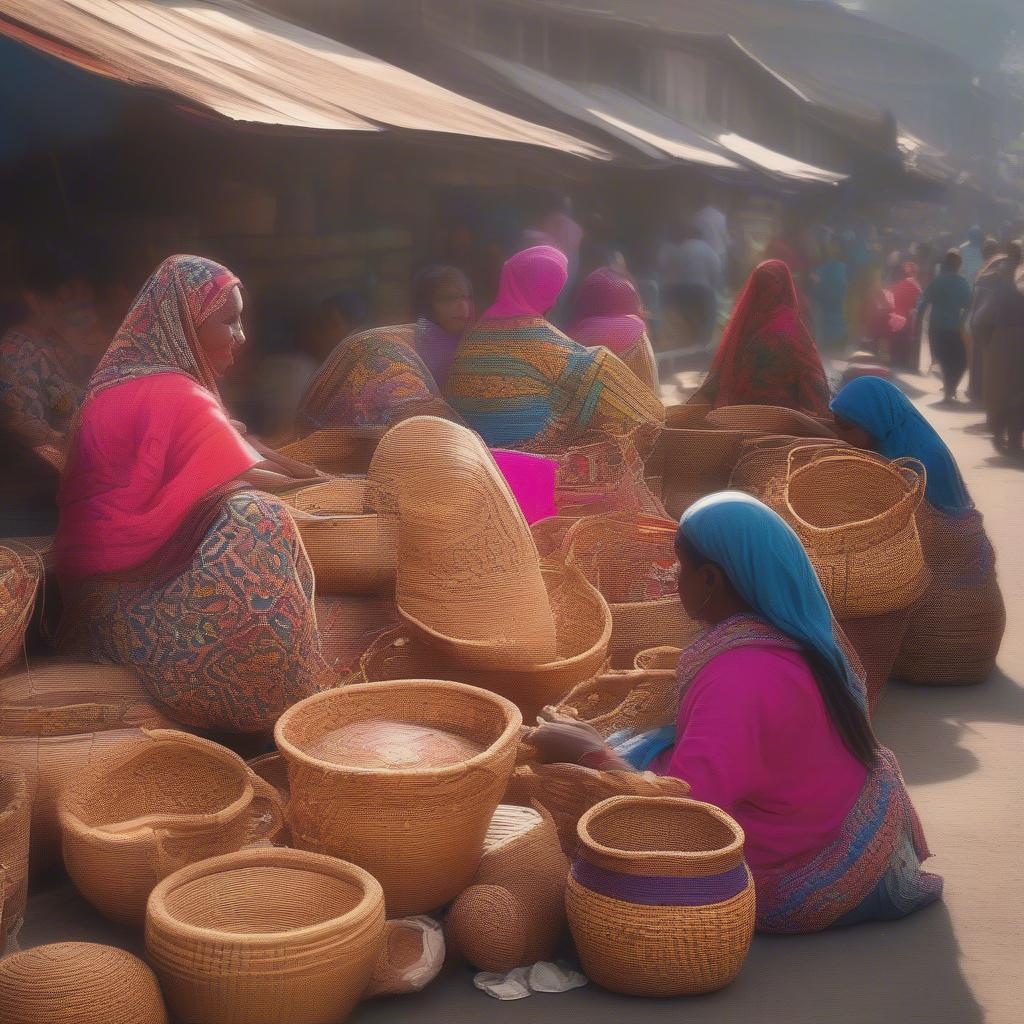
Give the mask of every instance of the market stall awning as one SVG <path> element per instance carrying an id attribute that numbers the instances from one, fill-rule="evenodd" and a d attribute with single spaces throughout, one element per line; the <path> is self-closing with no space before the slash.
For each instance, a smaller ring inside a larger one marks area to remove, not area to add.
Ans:
<path id="1" fill-rule="evenodd" d="M 775 177 L 805 184 L 836 184 L 847 179 L 847 175 L 818 167 L 778 152 L 737 134 L 723 131 L 713 135 L 714 140 L 733 155 Z"/>
<path id="2" fill-rule="evenodd" d="M 239 122 L 303 129 L 373 132 L 389 128 L 463 136 L 541 146 L 588 158 L 608 158 L 604 151 L 571 136 L 495 110 L 364 53 L 273 16 L 237 0 L 0 0 L 0 33 L 93 72 L 136 86 L 169 92 L 189 106 Z"/>

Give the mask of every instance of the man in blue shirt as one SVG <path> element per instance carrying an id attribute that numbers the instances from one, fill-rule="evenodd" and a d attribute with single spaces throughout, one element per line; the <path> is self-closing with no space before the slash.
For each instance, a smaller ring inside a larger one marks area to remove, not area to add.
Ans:
<path id="1" fill-rule="evenodd" d="M 930 307 L 929 340 L 932 356 L 941 366 L 946 402 L 955 402 L 957 389 L 967 369 L 967 355 L 962 333 L 962 325 L 972 298 L 971 286 L 960 273 L 962 259 L 958 249 L 951 249 L 943 259 L 940 272 L 923 292 L 917 308 L 918 318 L 922 316 L 926 308 Z"/>

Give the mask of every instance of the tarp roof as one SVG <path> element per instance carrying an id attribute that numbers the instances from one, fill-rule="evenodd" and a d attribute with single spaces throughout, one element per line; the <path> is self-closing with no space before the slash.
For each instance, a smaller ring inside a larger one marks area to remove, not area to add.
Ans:
<path id="1" fill-rule="evenodd" d="M 0 33 L 96 73 L 134 85 L 170 92 L 191 106 L 240 122 L 300 129 L 375 132 L 389 128 L 456 135 L 541 146 L 588 158 L 608 158 L 601 149 L 562 133 L 495 110 L 364 53 L 273 16 L 237 0 L 0 0 Z"/>

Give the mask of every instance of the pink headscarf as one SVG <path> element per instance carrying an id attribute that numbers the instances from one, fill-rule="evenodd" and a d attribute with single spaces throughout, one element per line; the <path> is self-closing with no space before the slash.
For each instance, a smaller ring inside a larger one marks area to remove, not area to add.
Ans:
<path id="1" fill-rule="evenodd" d="M 554 306 L 568 279 L 568 260 L 564 253 L 552 246 L 543 245 L 522 250 L 506 261 L 502 269 L 497 300 L 482 316 L 481 320 L 527 317 L 541 317 Z"/>
<path id="2" fill-rule="evenodd" d="M 567 332 L 572 338 L 586 347 L 604 346 L 619 356 L 644 337 L 646 326 L 642 316 L 642 303 L 638 292 L 630 280 L 608 267 L 603 267 L 590 274 L 581 287 L 577 302 L 574 321 Z"/>

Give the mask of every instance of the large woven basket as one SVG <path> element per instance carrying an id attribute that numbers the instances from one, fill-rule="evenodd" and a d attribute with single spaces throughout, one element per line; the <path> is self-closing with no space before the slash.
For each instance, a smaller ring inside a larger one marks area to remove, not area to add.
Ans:
<path id="1" fill-rule="evenodd" d="M 925 485 L 924 468 L 912 460 L 889 461 L 852 450 L 818 454 L 790 472 L 784 482 L 771 489 L 765 500 L 793 527 L 809 556 L 837 620 L 874 616 L 908 608 L 922 597 L 931 579 L 923 555 L 915 514 L 923 498 Z"/>
<path id="2" fill-rule="evenodd" d="M 487 831 L 483 856 L 472 886 L 463 892 L 449 909 L 445 927 L 449 945 L 479 970 L 505 973 L 516 967 L 527 966 L 553 958 L 565 928 L 564 895 L 569 863 L 562 851 L 552 818 L 531 808 L 500 805 Z"/>
<path id="3" fill-rule="evenodd" d="M 920 604 L 912 611 L 894 675 L 906 681 L 919 684 L 968 685 L 984 682 L 993 672 L 1005 629 L 1006 611 L 996 573 L 995 553 L 986 534 L 981 514 L 973 510 L 955 517 L 943 514 L 925 502 L 917 512 L 925 559 L 932 573 L 932 583 Z"/>
<path id="4" fill-rule="evenodd" d="M 40 946 L 17 953 L 0 961 L 0 1019 L 6 1024 L 167 1024 L 167 1015 L 159 985 L 151 969 L 135 956 L 123 950 L 91 943 L 69 942 Z"/>
<path id="5" fill-rule="evenodd" d="M 33 613 L 40 584 L 44 574 L 43 560 L 41 555 L 26 545 L 12 540 L 4 540 L 0 545 L 0 676 L 9 671 L 24 654 L 25 634 Z"/>
<path id="6" fill-rule="evenodd" d="M 765 405 L 735 405 L 718 408 L 708 413 L 706 422 L 711 427 L 739 430 L 753 430 L 772 434 L 814 438 L 833 438 L 837 436 L 832 426 L 826 421 L 789 408 Z"/>
<path id="7" fill-rule="evenodd" d="M 323 472 L 342 475 L 366 473 L 376 448 L 387 429 L 386 427 L 332 427 L 316 431 L 300 439 L 281 446 L 279 451 L 290 458 L 315 467 Z"/>
<path id="8" fill-rule="evenodd" d="M 26 903 L 29 859 L 29 837 L 31 814 L 30 794 L 23 773 L 9 765 L 0 763 L 0 950 L 6 936 L 16 929 L 24 915 Z M 0 1002 L 0 1015 L 4 1009 Z"/>
<path id="9" fill-rule="evenodd" d="M 57 806 L 63 834 L 64 861 L 71 878 L 84 897 L 110 919 L 129 925 L 142 925 L 147 898 L 158 881 L 183 866 L 215 855 L 236 851 L 253 840 L 274 835 L 283 823 L 283 808 L 276 790 L 249 769 L 238 755 L 213 742 L 171 730 L 153 730 L 144 739 L 113 752 L 64 788 Z"/>
<path id="10" fill-rule="evenodd" d="M 292 509 L 290 513 L 295 523 L 313 568 L 317 594 L 373 594 L 393 592 L 395 584 L 399 531 L 398 518 L 388 515 L 364 514 L 319 514 Z"/>
<path id="11" fill-rule="evenodd" d="M 739 973 L 750 947 L 755 923 L 754 882 L 743 857 L 744 832 L 732 818 L 712 805 L 686 799 L 621 797 L 602 802 L 583 815 L 578 824 L 579 852 L 573 864 L 566 892 L 567 915 L 582 965 L 589 978 L 608 989 L 627 995 L 676 996 L 714 992 L 729 984 Z"/>
<path id="12" fill-rule="evenodd" d="M 366 871 L 337 859 L 296 850 L 256 849 L 220 856 L 186 867 L 165 879 L 153 890 L 146 916 L 146 952 L 159 977 L 176 1024 L 341 1024 L 360 998 L 372 977 L 385 932 L 384 901 L 380 886 Z"/>
<path id="13" fill-rule="evenodd" d="M 873 716 L 881 700 L 885 685 L 891 677 L 905 637 L 914 608 L 906 608 L 878 616 L 846 620 L 839 623 L 848 641 L 859 659 L 864 670 L 869 714 Z"/>
<path id="14" fill-rule="evenodd" d="M 730 489 L 743 491 L 763 501 L 773 482 L 785 479 L 791 464 L 790 453 L 794 451 L 794 460 L 809 458 L 822 453 L 849 450 L 845 442 L 822 439 L 795 438 L 787 435 L 767 435 L 745 441 L 741 444 L 739 456 L 731 474 L 729 484 Z"/>
<path id="15" fill-rule="evenodd" d="M 345 673 L 357 667 L 360 659 L 377 638 L 400 624 L 401 620 L 393 601 L 384 597 L 365 595 L 321 595 L 316 598 L 315 609 L 323 656 L 332 669 L 339 673 Z"/>
<path id="16" fill-rule="evenodd" d="M 555 624 L 540 569 L 540 559 L 528 526 L 505 479 L 479 436 L 458 424 L 432 417 L 414 417 L 394 427 L 382 440 L 369 471 L 368 503 L 377 513 L 397 513 L 400 518 L 396 602 L 403 617 L 411 627 L 452 660 L 471 669 L 523 668 L 552 661 L 557 654 Z"/>
<path id="17" fill-rule="evenodd" d="M 131 671 L 121 666 L 99 665 L 59 659 L 35 661 L 27 670 L 0 680 L 0 759 L 20 769 L 26 777 L 32 805 L 31 860 L 33 871 L 61 862 L 61 839 L 56 804 L 61 788 L 91 765 L 103 759 L 111 749 L 143 736 L 142 728 L 174 727 L 173 723 L 153 704 Z"/>
<path id="18" fill-rule="evenodd" d="M 629 514 L 581 519 L 567 534 L 563 541 L 562 556 L 578 566 L 592 585 L 600 591 L 608 603 L 612 618 L 612 634 L 608 653 L 613 668 L 630 668 L 639 651 L 656 646 L 687 646 L 700 628 L 686 615 L 678 596 L 678 565 L 674 548 L 677 527 L 675 521 Z"/>
<path id="19" fill-rule="evenodd" d="M 360 662 L 359 676 L 365 683 L 414 678 L 445 678 L 488 689 L 513 701 L 520 709 L 525 720 L 531 722 L 545 706 L 556 703 L 578 683 L 595 675 L 605 663 L 612 631 L 612 616 L 605 599 L 588 582 L 576 566 L 556 563 L 544 563 L 542 573 L 556 624 L 557 658 L 546 663 L 526 668 L 474 671 L 455 664 L 453 659 L 404 628 L 383 635 L 369 647 Z"/>
<path id="20" fill-rule="evenodd" d="M 294 842 L 299 847 L 348 859 L 372 872 L 384 888 L 390 917 L 427 912 L 451 900 L 469 884 L 479 864 L 486 830 L 513 770 L 522 716 L 513 703 L 488 691 L 458 683 L 426 680 L 405 680 L 351 686 L 310 697 L 286 711 L 275 726 L 276 743 L 288 761 L 291 797 L 286 811 Z M 345 726 L 372 720 L 392 721 L 445 730 L 481 745 L 482 751 L 467 760 L 441 766 L 394 768 L 352 767 L 311 754 L 324 737 Z"/>

